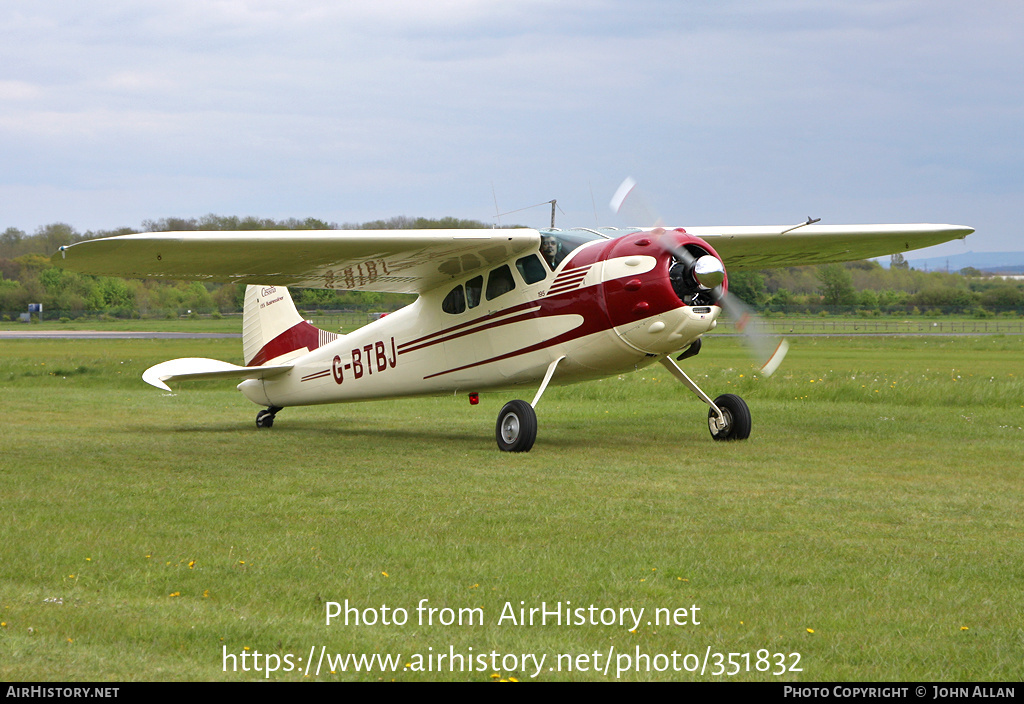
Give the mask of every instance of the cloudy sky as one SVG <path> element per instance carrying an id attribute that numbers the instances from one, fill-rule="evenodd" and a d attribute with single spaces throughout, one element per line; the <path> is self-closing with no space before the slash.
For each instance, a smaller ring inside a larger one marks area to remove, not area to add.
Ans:
<path id="1" fill-rule="evenodd" d="M 606 205 L 622 178 L 634 175 L 664 220 L 674 225 L 794 224 L 811 215 L 826 223 L 934 222 L 973 225 L 979 233 L 936 252 L 1024 250 L 1019 224 L 1024 192 L 1024 5 L 1018 0 L 557 0 L 378 0 L 372 3 L 317 0 L 103 0 L 5 0 L 0 7 L 0 230 L 66 222 L 81 230 L 138 227 L 147 218 L 217 214 L 355 222 L 400 215 L 494 220 L 495 204 L 503 212 L 557 198 L 559 226 L 619 224 Z M 500 220 L 538 227 L 548 223 L 548 209 L 536 208 Z"/>

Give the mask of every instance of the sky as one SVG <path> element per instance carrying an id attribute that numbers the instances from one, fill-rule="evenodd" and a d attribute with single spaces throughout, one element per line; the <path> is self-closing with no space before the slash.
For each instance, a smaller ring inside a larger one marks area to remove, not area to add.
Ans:
<path id="1" fill-rule="evenodd" d="M 548 205 L 497 218 L 496 214 L 558 199 L 558 226 L 630 225 L 611 212 L 607 203 L 623 178 L 633 176 L 663 221 L 673 226 L 796 224 L 811 216 L 828 223 L 934 222 L 976 227 L 969 240 L 926 250 L 935 256 L 975 251 L 1024 251 L 1018 224 L 1024 193 L 1024 4 L 1016 0 L 707 0 L 378 0 L 371 2 L 247 0 L 30 0 L 6 0 L 0 7 L 0 225 L 29 231 L 62 221 L 81 231 L 139 227 L 145 219 L 223 215 L 320 219 L 341 224 L 398 216 L 455 217 L 536 227 L 549 225 Z"/>

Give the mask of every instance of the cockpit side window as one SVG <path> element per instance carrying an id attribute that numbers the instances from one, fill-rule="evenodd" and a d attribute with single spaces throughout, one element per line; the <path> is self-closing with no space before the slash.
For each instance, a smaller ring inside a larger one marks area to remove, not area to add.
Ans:
<path id="1" fill-rule="evenodd" d="M 516 263 L 517 268 L 524 281 L 529 285 L 542 280 L 547 276 L 547 272 L 537 255 L 531 254 L 532 255 L 518 259 Z"/>
<path id="2" fill-rule="evenodd" d="M 450 291 L 444 299 L 442 303 L 442 310 L 447 313 L 452 314 L 458 314 L 466 311 L 466 303 L 462 285 L 459 285 Z"/>
<path id="3" fill-rule="evenodd" d="M 488 277 L 486 296 L 487 300 L 492 300 L 514 289 L 515 283 L 511 270 L 508 265 L 503 265 L 491 271 Z"/>
<path id="4" fill-rule="evenodd" d="M 466 294 L 468 307 L 471 309 L 479 305 L 483 286 L 483 276 L 478 276 L 466 282 Z"/>

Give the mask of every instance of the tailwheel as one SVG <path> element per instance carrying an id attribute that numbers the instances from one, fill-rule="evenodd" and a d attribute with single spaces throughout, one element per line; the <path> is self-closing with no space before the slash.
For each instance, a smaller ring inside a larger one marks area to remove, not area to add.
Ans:
<path id="1" fill-rule="evenodd" d="M 535 411 L 529 403 L 521 400 L 514 400 L 507 403 L 501 410 L 498 416 L 496 427 L 496 438 L 499 449 L 506 452 L 528 452 L 535 442 L 537 430 L 537 420 Z"/>
<path id="2" fill-rule="evenodd" d="M 276 413 L 282 409 L 278 407 L 269 407 L 271 408 L 259 411 L 256 417 L 256 424 L 257 428 L 269 428 L 273 426 Z"/>
<path id="3" fill-rule="evenodd" d="M 748 439 L 751 429 L 751 416 L 748 406 L 739 396 L 732 394 L 724 394 L 715 399 L 715 405 L 721 410 L 724 420 L 724 424 L 719 418 L 713 408 L 709 410 L 708 421 L 709 429 L 713 439 L 720 441 L 743 440 Z"/>

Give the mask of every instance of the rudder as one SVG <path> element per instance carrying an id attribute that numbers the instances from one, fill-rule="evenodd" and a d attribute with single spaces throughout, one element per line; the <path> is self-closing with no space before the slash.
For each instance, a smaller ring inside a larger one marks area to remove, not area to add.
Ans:
<path id="1" fill-rule="evenodd" d="M 243 355 L 246 366 L 261 366 L 272 362 L 278 364 L 318 348 L 339 338 L 338 334 L 320 330 L 304 320 L 298 312 L 286 287 L 248 285 L 245 293 L 243 313 Z"/>

